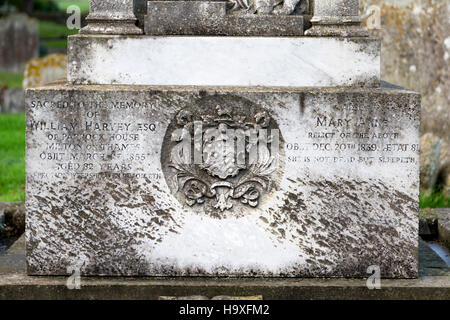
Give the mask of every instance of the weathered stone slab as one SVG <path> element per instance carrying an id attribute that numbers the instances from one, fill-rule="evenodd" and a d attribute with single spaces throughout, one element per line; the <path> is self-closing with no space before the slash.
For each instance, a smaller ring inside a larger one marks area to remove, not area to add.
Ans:
<path id="1" fill-rule="evenodd" d="M 259 14 L 245 15 L 237 15 L 227 14 L 226 6 L 228 2 L 222 1 L 148 1 L 148 13 L 145 17 L 145 33 L 148 35 L 189 35 L 244 36 L 299 36 L 303 35 L 303 16 L 299 15 L 263 15 Z"/>
<path id="2" fill-rule="evenodd" d="M 108 84 L 153 85 L 228 86 L 255 86 L 306 87 L 315 86 L 319 87 L 338 86 L 379 86 L 380 78 L 380 45 L 378 39 L 362 38 L 261 37 L 191 37 L 187 36 L 167 37 L 154 37 L 88 36 L 78 35 L 69 37 L 69 64 L 68 81 L 73 84 Z"/>
<path id="3" fill-rule="evenodd" d="M 215 88 L 104 86 L 68 86 L 61 84 L 27 91 L 27 254 L 29 275 L 63 275 L 77 268 L 86 275 L 216 276 L 366 277 L 368 266 L 376 265 L 380 267 L 382 277 L 404 278 L 417 277 L 419 158 L 418 152 L 419 136 L 420 95 L 395 88 L 347 89 Z M 244 130 L 246 148 L 235 158 L 221 158 L 223 143 L 229 140 L 229 128 Z M 194 162 L 182 162 L 192 145 L 196 146 L 193 152 Z M 257 162 L 248 162 L 257 149 Z M 197 147 L 204 149 L 198 163 Z"/>

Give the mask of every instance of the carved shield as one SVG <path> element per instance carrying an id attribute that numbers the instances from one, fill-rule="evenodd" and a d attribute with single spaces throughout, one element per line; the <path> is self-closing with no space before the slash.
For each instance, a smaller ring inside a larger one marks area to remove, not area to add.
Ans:
<path id="1" fill-rule="evenodd" d="M 200 166 L 205 170 L 207 170 L 209 174 L 217 177 L 221 179 L 225 179 L 229 177 L 234 177 L 238 174 L 240 170 L 246 168 L 245 164 L 238 165 L 237 163 L 235 147 L 235 136 L 230 133 L 226 124 L 221 123 L 217 129 L 208 129 L 205 134 L 206 138 L 203 147 L 203 162 Z"/>

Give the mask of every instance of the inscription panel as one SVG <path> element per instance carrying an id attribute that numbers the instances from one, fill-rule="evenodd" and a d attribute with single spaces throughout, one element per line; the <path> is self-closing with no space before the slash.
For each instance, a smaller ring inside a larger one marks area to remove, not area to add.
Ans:
<path id="1" fill-rule="evenodd" d="M 151 105 L 128 101 L 122 101 L 112 102 L 108 105 L 90 101 L 60 101 L 56 102 L 36 100 L 31 102 L 30 106 L 34 112 L 43 114 L 42 118 L 32 118 L 27 121 L 28 132 L 40 141 L 39 149 L 34 153 L 30 153 L 31 162 L 44 170 L 52 173 L 79 174 L 87 174 L 107 172 L 114 173 L 129 173 L 148 172 L 153 157 L 152 150 L 147 148 L 148 142 L 154 139 L 158 132 L 158 126 L 151 118 L 147 119 L 126 118 L 121 116 L 122 112 L 138 108 L 145 118 L 146 110 L 151 109 Z M 58 118 L 60 113 L 70 113 L 62 123 Z"/>
<path id="2" fill-rule="evenodd" d="M 131 275 L 346 276 L 364 276 L 368 265 L 379 264 L 385 277 L 414 277 L 417 272 L 417 234 L 419 131 L 420 98 L 411 92 L 385 89 L 311 91 L 277 92 L 155 90 L 151 89 L 83 90 L 61 90 L 30 90 L 27 95 L 27 235 L 29 271 L 33 274 L 65 274 L 66 266 L 78 267 L 83 274 Z M 253 150 L 257 160 L 250 160 Z M 224 148 L 233 141 L 231 150 Z"/>

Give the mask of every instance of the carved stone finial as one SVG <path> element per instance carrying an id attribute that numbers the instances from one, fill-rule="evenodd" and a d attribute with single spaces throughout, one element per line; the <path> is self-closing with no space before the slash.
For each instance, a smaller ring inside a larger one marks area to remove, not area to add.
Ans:
<path id="1" fill-rule="evenodd" d="M 353 37 L 367 37 L 369 32 L 361 27 L 361 19 L 359 15 L 359 0 L 314 0 L 314 15 L 311 21 L 313 27 L 305 32 L 306 35 L 315 36 L 330 36 Z"/>
<path id="2" fill-rule="evenodd" d="M 119 35 L 142 34 L 142 30 L 136 26 L 136 17 L 134 13 L 134 0 L 90 0 L 90 12 L 87 17 L 88 25 L 84 28 L 80 30 L 80 33 L 85 34 L 110 34 Z"/>

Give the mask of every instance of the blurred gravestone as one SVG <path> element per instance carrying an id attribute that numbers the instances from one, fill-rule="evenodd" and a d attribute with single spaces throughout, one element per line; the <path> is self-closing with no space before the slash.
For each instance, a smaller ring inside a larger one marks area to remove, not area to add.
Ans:
<path id="1" fill-rule="evenodd" d="M 52 54 L 42 58 L 32 58 L 25 66 L 23 85 L 23 88 L 37 87 L 59 80 L 66 78 L 67 70 L 67 56 L 63 54 Z M 24 107 L 25 103 L 24 98 L 24 92 L 22 88 L 11 88 L 5 87 L 0 89 L 0 113 L 17 113 L 24 112 Z"/>
<path id="2" fill-rule="evenodd" d="M 25 107 L 24 92 L 23 88 L 0 88 L 0 113 L 17 113 L 24 112 Z"/>
<path id="3" fill-rule="evenodd" d="M 29 59 L 38 57 L 39 51 L 39 28 L 37 20 L 29 18 L 28 16 L 21 14 L 14 14 L 0 19 L 0 72 L 8 72 L 19 73 L 23 72 L 24 66 Z"/>
<path id="4" fill-rule="evenodd" d="M 65 79 L 67 74 L 67 56 L 63 54 L 52 54 L 42 58 L 36 58 L 31 60 L 26 64 L 24 73 L 23 88 L 37 87 L 53 82 L 57 80 Z"/>
<path id="5" fill-rule="evenodd" d="M 361 0 L 361 6 L 367 13 L 371 7 L 376 6 L 380 7 L 381 21 L 381 28 L 371 30 L 371 36 L 380 36 L 383 44 L 381 73 L 384 80 L 422 93 L 421 130 L 421 135 L 430 134 L 441 141 L 446 145 L 450 145 L 450 77 L 448 71 L 450 67 L 450 25 L 448 1 L 420 0 Z M 434 169 L 430 172 L 429 164 L 435 163 L 427 157 L 433 155 L 437 159 L 435 153 L 428 154 L 431 145 L 428 135 L 421 138 L 423 153 L 422 158 L 427 159 L 422 168 L 421 176 L 429 178 L 421 180 L 421 187 L 427 190 L 434 187 L 434 184 L 441 185 L 446 191 L 447 196 L 450 196 L 450 149 L 442 147 L 440 167 Z"/>

